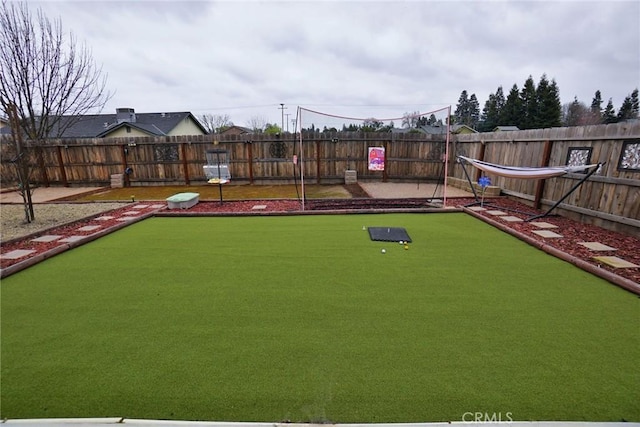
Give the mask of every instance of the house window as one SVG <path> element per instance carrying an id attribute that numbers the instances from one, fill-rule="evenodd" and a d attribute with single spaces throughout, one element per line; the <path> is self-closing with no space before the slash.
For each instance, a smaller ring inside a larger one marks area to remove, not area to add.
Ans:
<path id="1" fill-rule="evenodd" d="M 126 133 L 131 133 L 131 128 L 130 126 L 126 126 L 125 129 L 126 129 Z"/>
<path id="2" fill-rule="evenodd" d="M 622 148 L 618 164 L 618 170 L 623 171 L 633 171 L 640 172 L 640 140 L 630 140 L 624 142 Z"/>
<path id="3" fill-rule="evenodd" d="M 158 144 L 154 146 L 154 150 L 155 160 L 158 162 L 171 162 L 179 160 L 178 149 L 178 144 Z"/>

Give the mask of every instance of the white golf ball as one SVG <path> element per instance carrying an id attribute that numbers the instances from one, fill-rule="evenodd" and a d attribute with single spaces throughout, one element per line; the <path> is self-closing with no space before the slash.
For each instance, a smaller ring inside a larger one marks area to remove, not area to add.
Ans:
<path id="1" fill-rule="evenodd" d="M 386 251 L 387 250 L 383 249 L 382 248 L 381 253 L 385 254 L 383 253 L 386 253 Z"/>

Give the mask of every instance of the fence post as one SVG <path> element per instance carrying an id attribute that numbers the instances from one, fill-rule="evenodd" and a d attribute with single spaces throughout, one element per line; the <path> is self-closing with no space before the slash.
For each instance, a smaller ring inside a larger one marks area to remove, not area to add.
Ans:
<path id="1" fill-rule="evenodd" d="M 188 162 L 186 157 L 186 153 L 185 144 L 183 141 L 180 145 L 181 147 L 182 163 L 184 171 L 185 179 L 185 183 L 186 185 L 190 185 L 190 179 L 188 167 Z"/>
<path id="2" fill-rule="evenodd" d="M 67 181 L 66 173 L 63 161 L 63 160 L 61 148 L 58 144 L 57 149 L 57 155 L 58 163 L 61 175 L 61 179 L 64 186 L 65 187 L 69 187 L 69 185 Z"/>
<path id="3" fill-rule="evenodd" d="M 546 179 L 542 179 L 537 181 L 534 199 L 534 209 L 540 209 L 542 204 L 541 203 L 542 198 L 546 181 Z M 549 166 L 549 164 L 552 148 L 553 142 L 547 139 L 544 144 L 542 159 L 540 167 L 545 167 Z"/>

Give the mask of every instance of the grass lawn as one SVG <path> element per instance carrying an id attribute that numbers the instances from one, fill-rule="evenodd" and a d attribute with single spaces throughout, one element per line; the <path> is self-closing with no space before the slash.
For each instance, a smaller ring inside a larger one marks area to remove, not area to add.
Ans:
<path id="1" fill-rule="evenodd" d="M 79 417 L 119 416 L 133 418 L 242 421 L 397 422 L 462 421 L 465 412 L 499 413 L 517 420 L 640 421 L 640 299 L 460 212 L 437 214 L 333 215 L 277 217 L 159 218 L 148 219 L 4 279 L 1 284 L 2 334 L 1 363 L 2 418 Z M 397 243 L 372 242 L 362 226 L 405 227 L 413 240 L 408 251 Z"/>

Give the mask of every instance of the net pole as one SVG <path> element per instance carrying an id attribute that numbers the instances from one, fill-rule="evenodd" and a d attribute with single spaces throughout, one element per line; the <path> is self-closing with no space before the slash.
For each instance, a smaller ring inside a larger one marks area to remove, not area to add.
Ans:
<path id="1" fill-rule="evenodd" d="M 447 123 L 446 136 L 446 140 L 444 166 L 444 177 L 443 200 L 443 208 L 447 208 L 447 187 L 448 179 L 447 181 L 448 173 L 449 146 L 450 142 L 450 126 L 451 108 L 450 104 L 447 108 L 447 117 L 446 119 Z"/>
<path id="2" fill-rule="evenodd" d="M 299 143 L 300 157 L 299 155 L 300 169 L 301 190 L 302 196 L 302 211 L 306 210 L 305 209 L 305 201 L 306 197 L 305 195 L 304 170 L 303 144 L 302 129 L 302 111 L 299 106 L 297 110 L 296 127 L 296 131 L 299 132 Z"/>

